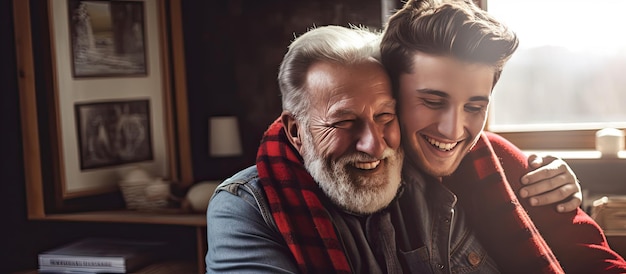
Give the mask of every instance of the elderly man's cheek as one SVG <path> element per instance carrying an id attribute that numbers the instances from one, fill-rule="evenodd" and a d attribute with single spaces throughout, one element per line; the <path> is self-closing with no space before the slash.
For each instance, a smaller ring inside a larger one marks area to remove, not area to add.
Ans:
<path id="1" fill-rule="evenodd" d="M 314 139 L 314 145 L 319 153 L 319 155 L 326 158 L 330 157 L 334 159 L 342 155 L 346 151 L 350 141 L 345 134 L 341 134 L 335 129 L 321 130 Z"/>
<path id="2" fill-rule="evenodd" d="M 387 126 L 384 131 L 384 138 L 386 143 L 390 148 L 395 149 L 399 147 L 400 146 L 401 136 L 399 125 L 397 122 L 396 122 L 391 125 Z"/>

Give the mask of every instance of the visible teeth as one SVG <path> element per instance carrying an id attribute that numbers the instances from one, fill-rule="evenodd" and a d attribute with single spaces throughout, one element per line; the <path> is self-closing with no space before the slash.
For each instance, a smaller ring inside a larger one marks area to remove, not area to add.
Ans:
<path id="1" fill-rule="evenodd" d="M 442 151 L 449 151 L 453 149 L 458 143 L 459 142 L 449 143 L 443 143 L 431 138 L 427 137 L 426 138 L 426 139 L 429 143 L 437 148 Z"/>
<path id="2" fill-rule="evenodd" d="M 355 167 L 360 169 L 367 170 L 373 169 L 377 167 L 380 163 L 381 162 L 379 159 L 378 161 L 370 162 L 358 162 L 354 164 Z"/>

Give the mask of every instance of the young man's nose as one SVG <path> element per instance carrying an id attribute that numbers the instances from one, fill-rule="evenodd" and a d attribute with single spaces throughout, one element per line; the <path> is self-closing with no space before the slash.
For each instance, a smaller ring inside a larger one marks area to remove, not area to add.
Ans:
<path id="1" fill-rule="evenodd" d="M 378 158 L 382 156 L 386 146 L 387 146 L 384 137 L 383 131 L 374 123 L 367 123 L 363 128 L 361 133 L 358 139 L 356 147 L 357 151 L 366 153 L 371 156 Z"/>
<path id="2" fill-rule="evenodd" d="M 439 133 L 445 137 L 451 140 L 455 140 L 460 137 L 463 133 L 463 128 L 462 115 L 456 109 L 450 109 L 444 112 L 443 111 L 438 127 Z"/>

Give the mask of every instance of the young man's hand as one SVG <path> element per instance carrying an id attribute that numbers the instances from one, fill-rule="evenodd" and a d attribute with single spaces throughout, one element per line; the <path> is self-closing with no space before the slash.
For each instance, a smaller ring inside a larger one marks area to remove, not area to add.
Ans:
<path id="1" fill-rule="evenodd" d="M 580 206 L 582 202 L 582 194 L 580 185 L 574 173 L 567 164 L 562 159 L 552 156 L 540 156 L 533 154 L 528 157 L 529 165 L 533 170 L 522 177 L 521 181 L 524 187 L 520 189 L 520 196 L 523 198 L 529 198 L 529 203 L 533 206 L 540 206 L 559 202 L 556 206 L 557 212 L 569 212 L 574 210 Z"/>

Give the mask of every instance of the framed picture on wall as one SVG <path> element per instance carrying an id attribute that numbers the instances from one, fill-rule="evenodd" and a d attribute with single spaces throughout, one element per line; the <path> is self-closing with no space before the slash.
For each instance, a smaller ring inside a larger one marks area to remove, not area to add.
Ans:
<path id="1" fill-rule="evenodd" d="M 70 44 L 72 55 L 72 71 L 74 77 L 138 76 L 147 75 L 145 33 L 145 16 L 144 1 L 96 1 L 68 0 L 68 18 L 70 37 Z"/>
<path id="2" fill-rule="evenodd" d="M 82 171 L 96 168 L 148 161 L 153 159 L 149 100 L 133 100 L 81 103 L 75 104 L 76 123 L 80 152 L 80 167 Z"/>

